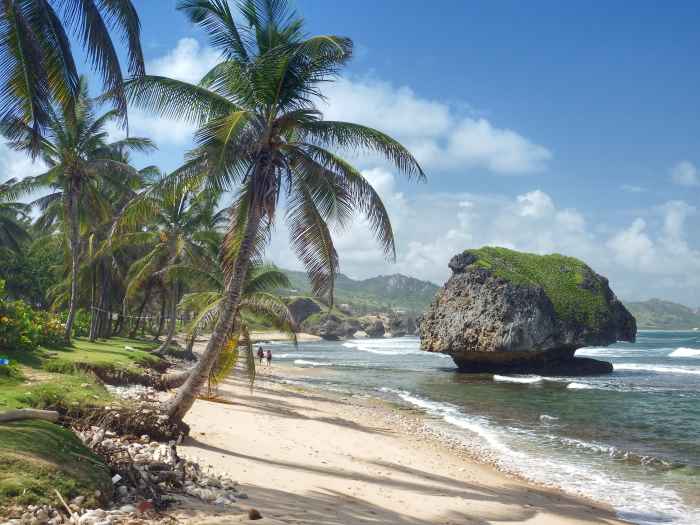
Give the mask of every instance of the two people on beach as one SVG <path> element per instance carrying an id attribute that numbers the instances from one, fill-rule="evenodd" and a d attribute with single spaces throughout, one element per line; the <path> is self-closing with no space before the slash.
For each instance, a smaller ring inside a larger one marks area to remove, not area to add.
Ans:
<path id="1" fill-rule="evenodd" d="M 266 359 L 266 363 L 268 367 L 271 366 L 272 357 L 272 353 L 270 349 L 269 349 L 265 352 L 262 347 L 263 346 L 259 346 L 257 351 L 257 355 L 259 362 L 261 366 L 263 362 L 263 359 Z"/>

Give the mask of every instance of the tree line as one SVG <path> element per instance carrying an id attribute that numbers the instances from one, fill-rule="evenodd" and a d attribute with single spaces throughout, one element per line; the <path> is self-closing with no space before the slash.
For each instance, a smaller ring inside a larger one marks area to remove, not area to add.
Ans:
<path id="1" fill-rule="evenodd" d="M 65 311 L 65 340 L 69 345 L 80 307 L 89 310 L 89 338 L 99 338 L 118 332 L 136 335 L 156 307 L 164 338 L 158 352 L 165 352 L 178 328 L 178 315 L 190 321 L 192 340 L 198 329 L 212 330 L 205 349 L 190 371 L 175 382 L 179 389 L 165 408 L 172 420 L 181 421 L 217 364 L 250 344 L 250 319 L 261 319 L 289 332 L 295 330 L 285 304 L 272 292 L 286 283 L 286 277 L 263 259 L 275 222 L 285 221 L 293 250 L 305 266 L 315 294 L 332 302 L 334 281 L 340 265 L 332 234 L 347 227 L 356 216 L 362 216 L 389 259 L 396 257 L 391 221 L 378 193 L 347 157 L 359 154 L 379 155 L 410 179 L 424 180 L 422 168 L 404 146 L 383 132 L 360 124 L 326 120 L 318 107 L 326 83 L 335 80 L 352 56 L 352 40 L 336 35 L 307 35 L 303 19 L 283 0 L 180 0 L 176 8 L 204 32 L 221 59 L 197 84 L 147 74 L 141 49 L 139 15 L 130 0 L 2 0 L 0 7 L 0 129 L 9 147 L 43 161 L 46 172 L 19 180 L 6 180 L 0 187 L 0 246 L 19 252 L 31 238 L 64 254 L 62 276 L 49 292 L 54 307 Z M 169 174 L 152 165 L 138 170 L 131 161 L 134 153 L 148 154 L 157 147 L 148 137 L 109 138 L 108 124 L 128 125 L 128 108 L 140 108 L 152 115 L 194 123 L 193 147 L 183 153 L 183 164 Z M 103 94 L 93 99 L 71 53 L 70 34 L 83 46 L 90 68 L 101 76 Z M 113 36 L 119 34 L 126 49 L 128 75 L 123 75 Z"/>

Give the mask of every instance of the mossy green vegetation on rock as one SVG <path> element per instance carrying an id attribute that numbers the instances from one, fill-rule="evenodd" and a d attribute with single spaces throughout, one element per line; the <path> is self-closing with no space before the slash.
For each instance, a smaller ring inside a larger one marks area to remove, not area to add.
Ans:
<path id="1" fill-rule="evenodd" d="M 477 258 L 472 264 L 476 267 L 485 269 L 497 277 L 517 285 L 540 286 L 552 303 L 557 314 L 562 320 L 587 324 L 593 327 L 597 326 L 605 317 L 608 311 L 607 281 L 601 282 L 586 264 L 575 258 L 558 254 L 542 255 L 521 252 L 499 247 L 486 247 L 465 252 Z"/>
<path id="2" fill-rule="evenodd" d="M 110 468 L 86 447 L 80 441 L 72 432 L 58 425 L 43 421 L 32 420 L 0 424 L 0 516 L 3 508 L 16 504 L 49 504 L 60 505 L 54 489 L 67 499 L 80 495 L 88 496 L 87 505 L 98 503 L 97 491 L 106 496 L 111 492 Z"/>

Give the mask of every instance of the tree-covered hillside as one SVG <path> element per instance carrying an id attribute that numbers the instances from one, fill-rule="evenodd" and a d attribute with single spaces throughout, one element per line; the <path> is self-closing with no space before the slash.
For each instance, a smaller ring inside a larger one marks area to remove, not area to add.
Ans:
<path id="1" fill-rule="evenodd" d="M 652 299 L 642 302 L 630 302 L 626 303 L 627 307 L 637 320 L 638 327 L 644 329 L 659 329 L 676 330 L 700 328 L 700 314 L 698 311 L 683 305 L 659 299 Z"/>
<path id="2" fill-rule="evenodd" d="M 408 313 L 420 314 L 428 305 L 433 298 L 439 287 L 433 283 L 398 274 L 386 276 L 379 276 L 363 280 L 355 280 L 338 273 L 335 286 L 335 304 L 349 304 L 355 313 L 360 314 L 379 311 L 385 312 L 392 311 L 404 311 Z M 289 295 L 311 295 L 311 287 L 304 272 L 294 271 L 285 271 L 292 284 L 292 289 L 284 291 Z"/>

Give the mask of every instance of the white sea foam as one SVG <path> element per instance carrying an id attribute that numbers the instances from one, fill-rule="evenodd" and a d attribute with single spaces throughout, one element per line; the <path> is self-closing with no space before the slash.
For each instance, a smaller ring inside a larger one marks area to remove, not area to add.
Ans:
<path id="1" fill-rule="evenodd" d="M 594 386 L 590 384 L 586 384 L 582 383 L 572 382 L 567 385 L 567 389 L 577 390 L 590 389 L 595 389 L 595 387 Z"/>
<path id="2" fill-rule="evenodd" d="M 493 381 L 529 384 L 541 382 L 543 379 L 542 377 L 537 375 L 527 376 L 513 376 L 493 375 Z"/>
<path id="3" fill-rule="evenodd" d="M 621 348 L 619 347 L 585 347 L 576 351 L 576 356 L 581 357 L 598 357 L 613 358 L 617 357 L 621 358 L 640 357 L 659 351 L 669 350 L 665 348 L 651 349 Z"/>
<path id="4" fill-rule="evenodd" d="M 571 493 L 588 497 L 598 501 L 606 502 L 616 508 L 621 517 L 642 525 L 665 523 L 676 525 L 688 525 L 696 523 L 697 513 L 685 506 L 677 493 L 670 489 L 624 479 L 612 473 L 606 473 L 594 465 L 565 456 L 561 457 L 555 454 L 542 455 L 530 452 L 534 435 L 530 432 L 512 428 L 505 430 L 493 426 L 486 418 L 466 415 L 454 405 L 424 399 L 410 392 L 383 388 L 382 391 L 393 393 L 408 403 L 424 410 L 430 415 L 437 417 L 452 426 L 475 434 L 484 441 L 488 448 L 497 453 L 496 463 L 505 470 L 517 473 L 528 479 L 545 485 L 559 487 Z M 544 436 L 557 440 L 566 445 L 608 455 L 614 454 L 615 449 L 606 445 L 552 436 Z M 511 447 L 508 443 L 509 436 L 519 436 L 519 441 Z M 649 506 L 650 501 L 654 501 L 654 507 Z"/>
<path id="5" fill-rule="evenodd" d="M 350 340 L 342 344 L 343 347 L 379 355 L 395 356 L 406 355 L 412 355 L 433 356 L 441 358 L 450 358 L 449 354 L 429 353 L 420 350 L 419 339 L 407 337 L 405 338 L 367 339 L 362 339 Z"/>
<path id="6" fill-rule="evenodd" d="M 700 358 L 700 349 L 696 349 L 680 347 L 675 350 L 669 354 L 669 357 L 683 357 Z"/>
<path id="7" fill-rule="evenodd" d="M 291 353 L 287 353 L 273 354 L 274 357 L 279 359 L 290 358 L 303 359 L 307 359 L 311 358 L 312 359 L 318 357 L 318 353 L 299 353 L 293 352 Z"/>
<path id="8" fill-rule="evenodd" d="M 344 347 L 380 355 L 398 355 L 417 354 L 421 353 L 417 343 L 412 340 L 388 339 L 365 339 L 361 340 L 353 340 L 345 342 L 342 346 Z"/>
<path id="9" fill-rule="evenodd" d="M 484 418 L 477 416 L 466 416 L 454 405 L 424 399 L 406 391 L 382 388 L 381 390 L 387 392 L 391 392 L 397 395 L 406 402 L 423 409 L 430 415 L 442 418 L 446 422 L 459 428 L 475 433 L 481 438 L 494 450 L 504 454 L 518 454 L 506 446 L 489 427 L 488 421 Z"/>
<path id="10" fill-rule="evenodd" d="M 320 366 L 331 366 L 334 364 L 329 362 L 324 362 L 312 361 L 300 359 L 296 359 L 293 364 L 304 366 L 313 366 L 311 367 Z"/>
<path id="11" fill-rule="evenodd" d="M 700 375 L 700 368 L 696 367 L 683 367 L 679 366 L 657 365 L 638 363 L 615 363 L 613 366 L 615 371 L 644 371 L 660 373 L 681 374 Z"/>

